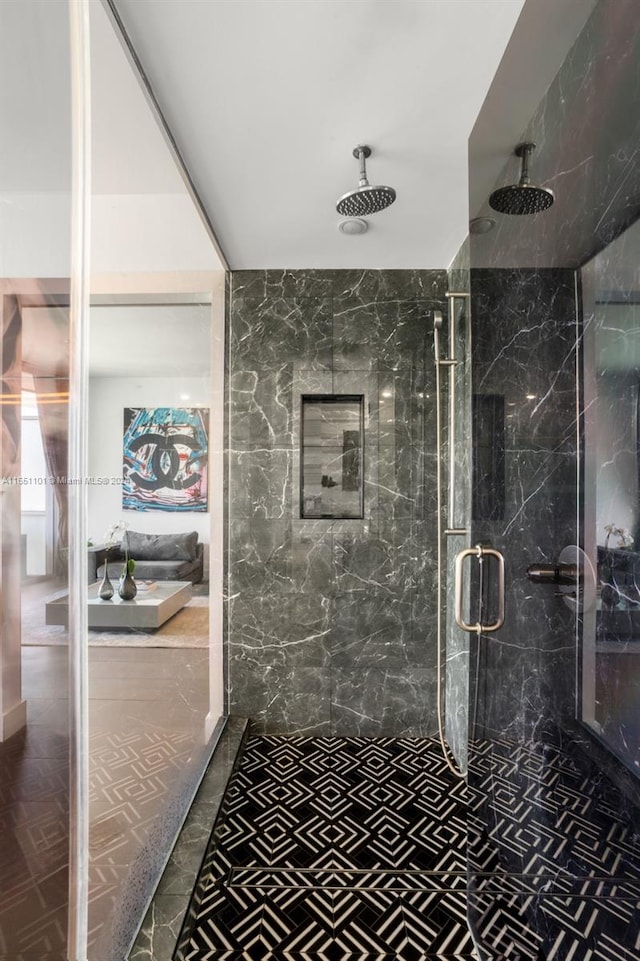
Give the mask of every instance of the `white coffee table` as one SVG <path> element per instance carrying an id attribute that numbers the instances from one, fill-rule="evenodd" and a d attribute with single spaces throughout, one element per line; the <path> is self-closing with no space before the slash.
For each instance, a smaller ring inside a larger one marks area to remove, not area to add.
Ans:
<path id="1" fill-rule="evenodd" d="M 116 592 L 111 600 L 102 600 L 98 595 L 99 581 L 88 586 L 88 625 L 90 629 L 112 629 L 153 630 L 158 628 L 187 604 L 192 596 L 192 582 L 172 581 L 158 581 L 152 590 L 144 591 L 140 590 L 132 601 L 123 601 Z M 60 625 L 68 627 L 68 594 L 50 601 L 46 604 L 45 621 L 46 625 Z"/>

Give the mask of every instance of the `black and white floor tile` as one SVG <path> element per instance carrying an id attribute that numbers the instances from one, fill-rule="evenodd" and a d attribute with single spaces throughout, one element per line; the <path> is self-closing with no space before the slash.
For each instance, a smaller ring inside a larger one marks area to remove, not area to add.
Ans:
<path id="1" fill-rule="evenodd" d="M 377 961 L 385 959 L 476 958 L 466 919 L 466 819 L 465 786 L 450 774 L 435 741 L 428 739 L 297 737 L 252 737 L 228 792 L 225 815 L 217 826 L 204 861 L 191 910 L 176 956 L 191 961 L 245 958 L 254 961 L 284 958 Z"/>
<path id="2" fill-rule="evenodd" d="M 606 782 L 579 768 L 572 756 L 545 746 L 519 746 L 497 740 L 474 745 L 470 788 L 451 777 L 436 741 L 425 739 L 298 737 L 252 737 L 229 789 L 222 816 L 216 824 L 175 957 L 181 961 L 295 961 L 411 961 L 480 958 L 484 961 L 637 961 L 640 957 L 640 839 L 620 798 L 614 797 Z M 467 909 L 479 949 L 477 955 L 467 924 Z"/>
<path id="3" fill-rule="evenodd" d="M 519 961 L 637 961 L 640 957 L 640 835 L 632 819 L 633 807 L 608 780 L 582 758 L 546 744 L 517 745 L 497 739 L 473 744 L 470 758 L 468 851 L 471 882 L 468 895 L 471 923 L 487 957 Z"/>

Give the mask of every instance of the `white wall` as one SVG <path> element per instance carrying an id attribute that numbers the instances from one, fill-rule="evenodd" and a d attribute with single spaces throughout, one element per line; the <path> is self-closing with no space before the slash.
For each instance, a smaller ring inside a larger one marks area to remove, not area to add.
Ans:
<path id="1" fill-rule="evenodd" d="M 46 537 L 47 519 L 45 513 L 21 512 L 21 533 L 27 537 L 26 574 L 29 576 L 43 576 L 47 574 L 46 563 Z"/>
<path id="2" fill-rule="evenodd" d="M 91 377 L 89 389 L 89 478 L 121 478 L 123 469 L 123 411 L 125 407 L 145 407 L 166 406 L 185 407 L 202 405 L 210 407 L 210 378 L 202 376 L 178 376 L 171 377 Z M 122 488 L 118 483 L 112 482 L 103 485 L 89 482 L 88 487 L 88 533 L 95 543 L 101 543 L 106 530 L 116 521 L 125 520 L 131 529 L 147 533 L 168 533 L 197 530 L 201 541 L 209 544 L 210 512 L 174 513 L 159 511 L 123 511 L 122 506 Z M 209 486 L 216 482 L 209 476 Z"/>

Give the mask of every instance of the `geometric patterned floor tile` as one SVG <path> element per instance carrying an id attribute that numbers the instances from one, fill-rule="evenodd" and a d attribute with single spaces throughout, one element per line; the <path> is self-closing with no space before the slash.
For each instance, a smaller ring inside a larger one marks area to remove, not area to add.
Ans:
<path id="1" fill-rule="evenodd" d="M 436 742 L 430 739 L 405 740 L 384 738 L 292 737 L 265 736 L 250 738 L 238 770 L 230 784 L 224 810 L 203 863 L 188 924 L 180 940 L 180 957 L 188 961 L 211 958 L 296 959 L 314 961 L 450 958 L 476 958 L 466 921 L 465 874 L 466 813 L 464 787 L 450 775 Z"/>
<path id="2" fill-rule="evenodd" d="M 619 799 L 604 796 L 598 780 L 580 773 L 563 753 L 496 741 L 473 745 L 470 788 L 449 773 L 436 740 L 418 739 L 262 736 L 250 738 L 211 838 L 176 957 L 184 961 L 248 959 L 252 961 L 368 961 L 477 958 L 466 917 L 469 911 L 483 961 L 637 961 L 640 957 L 640 838 L 623 816 Z"/>
<path id="3" fill-rule="evenodd" d="M 515 745 L 507 740 L 496 739 L 471 745 L 469 789 L 469 859 L 473 877 L 469 898 L 470 920 L 490 958 L 515 958 L 532 961 L 636 961 L 640 956 L 640 837 L 630 818 L 630 805 L 602 775 L 588 770 L 571 755 L 548 744 Z"/>

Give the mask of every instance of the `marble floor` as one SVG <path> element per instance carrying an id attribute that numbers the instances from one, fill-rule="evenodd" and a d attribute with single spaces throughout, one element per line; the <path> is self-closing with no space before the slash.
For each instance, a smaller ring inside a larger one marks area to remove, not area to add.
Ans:
<path id="1" fill-rule="evenodd" d="M 203 723 L 208 710 L 208 650 L 196 649 L 90 647 L 89 652 L 90 694 L 90 961 L 114 961 L 125 954 L 121 945 L 132 936 L 144 906 L 136 901 L 144 887 L 139 878 L 151 869 L 163 842 L 162 831 L 189 801 L 207 757 Z M 0 745 L 0 961 L 63 961 L 66 957 L 69 818 L 69 747 L 67 647 L 61 646 L 22 646 L 23 696 L 27 701 L 28 723 L 26 728 Z"/>

